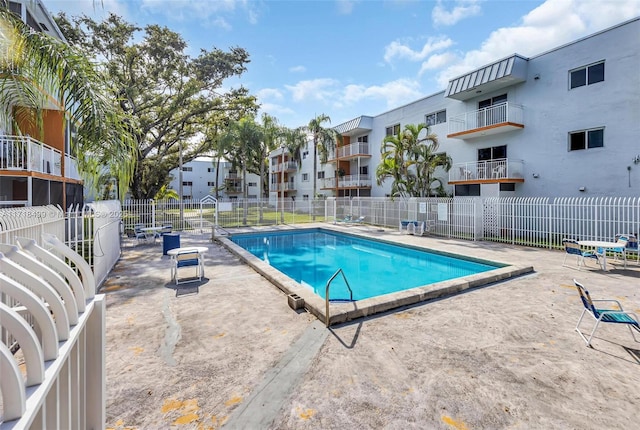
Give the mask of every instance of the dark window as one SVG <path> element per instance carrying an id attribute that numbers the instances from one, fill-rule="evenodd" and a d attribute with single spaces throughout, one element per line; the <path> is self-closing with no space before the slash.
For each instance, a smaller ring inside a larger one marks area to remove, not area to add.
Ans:
<path id="1" fill-rule="evenodd" d="M 569 133 L 569 151 L 581 150 L 595 148 L 599 148 L 604 146 L 604 129 L 594 129 L 583 131 L 573 132 Z"/>
<path id="2" fill-rule="evenodd" d="M 212 187 L 215 186 L 215 182 L 207 182 L 208 186 Z"/>
<path id="3" fill-rule="evenodd" d="M 581 69 L 579 70 L 573 71 L 570 76 L 571 78 L 571 89 L 578 87 L 580 87 L 586 85 L 586 69 Z"/>
<path id="4" fill-rule="evenodd" d="M 455 196 L 480 196 L 480 184 L 465 184 L 461 185 L 455 185 Z"/>
<path id="5" fill-rule="evenodd" d="M 357 138 L 357 142 L 364 143 L 368 143 L 368 135 L 364 135 L 366 136 L 360 136 Z"/>
<path id="6" fill-rule="evenodd" d="M 425 120 L 425 125 L 430 126 L 446 122 L 446 110 L 443 110 L 429 114 L 427 114 Z"/>
<path id="7" fill-rule="evenodd" d="M 317 178 L 320 179 L 326 178 L 325 177 L 325 173 L 324 171 L 321 171 L 317 172 Z"/>
<path id="8" fill-rule="evenodd" d="M 581 87 L 586 85 L 590 85 L 604 81 L 605 73 L 605 62 L 600 62 L 598 63 L 573 70 L 569 72 L 570 82 L 570 89 Z"/>
<path id="9" fill-rule="evenodd" d="M 207 172 L 215 172 L 215 168 L 210 167 L 210 168 L 207 169 Z"/>
<path id="10" fill-rule="evenodd" d="M 515 191 L 515 183 L 500 183 L 500 191 Z"/>
<path id="11" fill-rule="evenodd" d="M 493 147 L 487 148 L 482 148 L 478 149 L 478 161 L 483 161 L 501 159 L 507 159 L 507 145 L 502 146 Z"/>
<path id="12" fill-rule="evenodd" d="M 400 124 L 398 124 L 388 127 L 386 127 L 385 134 L 386 132 L 386 136 L 390 136 L 397 135 L 400 133 Z"/>
<path id="13" fill-rule="evenodd" d="M 193 171 L 193 168 L 191 167 L 183 167 L 183 172 L 189 172 Z"/>
<path id="14" fill-rule="evenodd" d="M 363 175 L 367 175 L 368 173 L 368 166 L 362 166 L 360 167 L 360 171 L 359 173 Z"/>
<path id="15" fill-rule="evenodd" d="M 191 181 L 183 181 L 183 186 L 192 186 L 193 184 L 193 182 Z"/>

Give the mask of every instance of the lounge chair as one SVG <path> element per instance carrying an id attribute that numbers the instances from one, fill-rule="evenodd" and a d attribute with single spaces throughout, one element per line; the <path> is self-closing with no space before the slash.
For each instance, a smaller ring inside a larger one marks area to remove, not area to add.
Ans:
<path id="1" fill-rule="evenodd" d="M 583 285 L 574 279 L 574 283 L 577 289 L 584 307 L 584 309 L 577 324 L 575 329 L 587 344 L 587 346 L 591 346 L 591 341 L 600 323 L 601 322 L 619 324 L 623 324 L 628 326 L 635 341 L 640 342 L 635 335 L 634 330 L 640 332 L 640 322 L 636 314 L 632 312 L 624 311 L 620 303 L 616 300 L 606 299 L 608 300 L 592 300 L 588 292 Z M 595 325 L 588 338 L 581 332 L 579 327 L 583 318 L 587 313 L 593 317 L 596 321 Z M 619 309 L 600 309 L 595 307 L 594 302 L 605 302 L 615 304 Z"/>
<path id="2" fill-rule="evenodd" d="M 352 219 L 349 221 L 347 222 L 352 223 L 363 223 L 365 219 L 365 216 L 360 216 L 356 219 Z"/>
<path id="3" fill-rule="evenodd" d="M 601 265 L 600 260 L 597 254 L 591 251 L 583 251 L 577 241 L 570 239 L 563 239 L 562 242 L 566 253 L 562 265 L 566 267 L 570 267 L 565 265 L 567 258 L 571 255 L 575 255 L 577 259 L 577 263 L 578 271 L 582 266 L 586 266 L 586 259 L 595 259 L 598 264 Z"/>
<path id="4" fill-rule="evenodd" d="M 202 254 L 196 249 L 189 249 L 187 248 L 177 253 L 173 259 L 172 258 L 173 263 L 171 275 L 172 280 L 174 280 L 176 285 L 183 283 L 201 281 L 204 275 L 204 263 Z M 180 269 L 191 268 L 195 268 L 195 276 L 180 278 Z"/>

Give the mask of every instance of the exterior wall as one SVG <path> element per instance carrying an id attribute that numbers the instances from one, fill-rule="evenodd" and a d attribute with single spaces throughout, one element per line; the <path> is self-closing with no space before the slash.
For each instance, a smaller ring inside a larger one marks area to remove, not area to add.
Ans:
<path id="1" fill-rule="evenodd" d="M 192 199 L 199 200 L 208 195 L 216 196 L 216 194 L 213 184 L 215 183 L 223 186 L 228 175 L 232 168 L 231 162 L 220 162 L 218 175 L 216 175 L 214 160 L 212 157 L 199 157 L 194 160 L 183 164 L 182 178 L 183 182 L 192 182 L 192 186 L 183 186 L 183 196 L 191 196 Z M 256 185 L 249 185 L 247 194 L 249 198 L 255 198 L 259 197 L 259 176 L 254 174 L 247 173 L 247 183 Z M 170 172 L 172 178 L 168 187 L 179 193 L 179 170 L 175 169 Z M 234 198 L 243 199 L 242 193 L 238 194 L 230 194 L 221 189 L 218 194 L 219 198 L 224 199 Z M 238 169 L 238 176 L 242 181 L 242 171 Z M 184 168 L 190 168 L 192 171 L 185 171 Z"/>
<path id="2" fill-rule="evenodd" d="M 380 186 L 376 184 L 375 171 L 380 162 L 380 148 L 388 126 L 425 123 L 425 115 L 446 109 L 447 121 L 460 114 L 477 110 L 479 101 L 506 93 L 508 103 L 524 106 L 524 128 L 512 131 L 474 138 L 447 138 L 448 122 L 431 126 L 431 132 L 437 135 L 441 151 L 446 152 L 455 163 L 478 162 L 478 149 L 506 145 L 508 160 L 523 160 L 524 183 L 515 183 L 515 191 L 500 191 L 499 184 L 481 184 L 480 191 L 482 196 L 560 196 L 564 197 L 627 196 L 640 196 L 640 148 L 638 141 L 640 128 L 640 17 L 528 59 L 526 81 L 499 90 L 481 93 L 476 97 L 463 101 L 445 97 L 443 91 L 373 117 L 372 130 L 349 136 L 351 144 L 360 136 L 367 135 L 371 158 L 361 163 L 367 165 L 372 183 L 371 197 L 382 197 L 390 194 L 391 182 L 387 181 Z M 606 62 L 604 81 L 572 89 L 569 86 L 569 71 L 602 61 Z M 569 151 L 569 133 L 604 127 L 604 147 Z M 299 196 L 307 184 L 300 182 L 301 172 L 312 172 L 313 164 L 310 160 L 303 160 L 303 167 L 295 174 Z M 327 177 L 332 177 L 335 164 L 324 166 Z M 439 177 L 447 184 L 449 175 L 443 172 Z M 453 187 L 449 184 L 446 189 L 449 193 L 453 192 Z M 353 164 L 350 173 L 355 174 Z"/>
<path id="3" fill-rule="evenodd" d="M 68 131 L 63 111 L 56 109 L 57 102 L 51 96 L 48 109 L 44 109 L 42 128 L 37 127 L 34 121 L 17 106 L 9 108 L 21 131 L 13 130 L 7 125 L 0 127 L 0 140 L 5 148 L 16 143 L 15 135 L 32 136 L 23 154 L 31 152 L 30 164 L 26 155 L 22 156 L 25 160 L 19 169 L 0 162 L 0 206 L 28 206 L 52 204 L 67 207 L 72 204 L 82 203 L 83 197 L 78 188 L 83 187 L 83 183 L 76 171 L 65 164 L 75 164 L 65 147 L 65 135 Z M 41 1 L 13 0 L 10 9 L 19 16 L 36 31 L 43 31 L 52 37 L 65 41 L 55 22 Z M 34 153 L 41 157 L 53 157 L 34 160 Z M 9 151 L 0 152 L 0 156 L 6 156 Z M 43 30 L 39 23 L 44 23 L 47 29 Z"/>

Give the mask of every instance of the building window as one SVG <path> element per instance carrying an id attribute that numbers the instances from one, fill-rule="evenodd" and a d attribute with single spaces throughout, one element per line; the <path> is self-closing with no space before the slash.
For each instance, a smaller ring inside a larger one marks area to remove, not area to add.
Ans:
<path id="1" fill-rule="evenodd" d="M 318 172 L 317 173 L 317 179 L 324 179 L 325 177 L 325 173 L 324 171 L 320 171 Z"/>
<path id="2" fill-rule="evenodd" d="M 307 173 L 303 173 L 302 176 L 302 181 L 304 182 L 308 182 L 309 180 L 309 174 Z"/>
<path id="3" fill-rule="evenodd" d="M 505 145 L 503 146 L 499 146 L 486 148 L 482 148 L 478 149 L 478 161 L 487 161 L 501 159 L 507 159 L 507 146 Z"/>
<path id="4" fill-rule="evenodd" d="M 307 201 L 309 200 L 309 196 L 308 194 L 304 194 L 303 197 L 303 201 Z"/>
<path id="5" fill-rule="evenodd" d="M 192 198 L 192 196 L 190 195 L 184 195 L 183 198 L 185 200 L 191 200 Z"/>
<path id="6" fill-rule="evenodd" d="M 459 185 L 455 185 L 455 196 L 480 196 L 480 184 L 461 184 Z"/>
<path id="7" fill-rule="evenodd" d="M 357 142 L 362 143 L 368 143 L 368 135 L 364 135 L 366 136 L 360 136 L 357 138 Z"/>
<path id="8" fill-rule="evenodd" d="M 216 186 L 216 183 L 214 182 L 207 182 L 207 185 L 210 187 Z"/>
<path id="9" fill-rule="evenodd" d="M 248 186 L 251 187 L 255 187 L 257 186 L 257 182 L 248 182 Z"/>
<path id="10" fill-rule="evenodd" d="M 210 166 L 207 170 L 207 172 L 212 173 L 210 172 L 215 172 L 215 168 L 211 167 Z"/>
<path id="11" fill-rule="evenodd" d="M 400 132 L 400 124 L 398 124 L 388 127 L 386 127 L 385 135 L 387 136 L 391 136 L 398 135 Z"/>
<path id="12" fill-rule="evenodd" d="M 368 166 L 360 166 L 359 174 L 360 173 L 362 175 L 368 175 Z"/>
<path id="13" fill-rule="evenodd" d="M 183 167 L 183 172 L 189 172 L 193 171 L 193 168 L 191 167 Z"/>
<path id="14" fill-rule="evenodd" d="M 428 126 L 432 126 L 438 124 L 445 123 L 446 121 L 446 110 L 442 110 L 437 112 L 431 113 L 426 115 L 425 120 L 425 124 Z"/>
<path id="15" fill-rule="evenodd" d="M 184 186 L 189 186 L 189 187 L 193 185 L 193 182 L 191 181 L 183 181 L 182 184 Z"/>
<path id="16" fill-rule="evenodd" d="M 309 151 L 304 151 L 302 154 L 302 159 L 306 159 L 308 157 L 309 153 Z"/>
<path id="17" fill-rule="evenodd" d="M 573 70 L 569 72 L 570 82 L 570 89 L 571 89 L 604 81 L 605 67 L 604 61 L 592 65 Z"/>
<path id="18" fill-rule="evenodd" d="M 603 138 L 604 128 L 587 130 L 569 133 L 569 151 L 582 150 L 586 149 L 599 148 L 604 146 L 604 140 Z"/>

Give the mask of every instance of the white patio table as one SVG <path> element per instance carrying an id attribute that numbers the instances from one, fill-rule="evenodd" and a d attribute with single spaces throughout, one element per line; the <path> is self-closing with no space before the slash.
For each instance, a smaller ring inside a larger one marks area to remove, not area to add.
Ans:
<path id="1" fill-rule="evenodd" d="M 583 241 L 578 241 L 578 245 L 591 248 L 602 248 L 605 250 L 602 254 L 598 254 L 599 257 L 602 257 L 603 260 L 602 265 L 603 270 L 606 271 L 607 269 L 606 264 L 607 256 L 606 258 L 606 250 L 614 248 L 620 248 L 624 249 L 624 246 L 616 242 L 600 241 L 585 240 Z"/>

